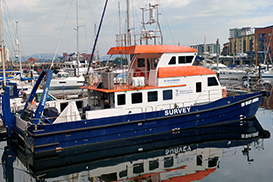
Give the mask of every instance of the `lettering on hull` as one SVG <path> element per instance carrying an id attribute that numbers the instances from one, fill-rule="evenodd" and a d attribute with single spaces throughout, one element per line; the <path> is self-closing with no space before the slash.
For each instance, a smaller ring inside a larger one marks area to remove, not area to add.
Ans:
<path id="1" fill-rule="evenodd" d="M 165 116 L 169 116 L 176 115 L 180 114 L 189 113 L 191 109 L 191 107 L 185 107 L 181 108 L 171 109 L 165 110 Z"/>
<path id="2" fill-rule="evenodd" d="M 251 100 L 246 101 L 242 103 L 241 102 L 241 107 L 244 107 L 248 105 L 259 101 L 259 100 L 258 96 L 257 98 L 255 98 Z"/>
<path id="3" fill-rule="evenodd" d="M 189 146 L 180 146 L 178 147 L 169 149 L 168 148 L 165 152 L 166 155 L 175 154 L 183 153 L 188 151 L 192 151 L 191 147 Z"/>

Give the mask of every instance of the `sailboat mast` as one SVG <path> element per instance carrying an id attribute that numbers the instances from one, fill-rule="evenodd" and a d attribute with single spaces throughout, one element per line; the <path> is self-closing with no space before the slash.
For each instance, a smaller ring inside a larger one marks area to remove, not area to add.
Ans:
<path id="1" fill-rule="evenodd" d="M 122 35 L 121 32 L 122 28 L 121 27 L 121 15 L 120 4 L 120 0 L 118 3 L 118 8 L 119 22 L 119 35 L 121 36 Z M 121 67 L 123 71 L 123 56 L 121 56 Z M 123 42 L 121 41 L 119 46 L 123 47 Z"/>
<path id="2" fill-rule="evenodd" d="M 131 42 L 130 37 L 130 0 L 127 0 L 127 41 L 125 42 L 127 42 L 126 46 L 128 47 L 131 46 L 130 43 Z"/>
<path id="3" fill-rule="evenodd" d="M 92 61 L 94 54 L 95 49 L 99 35 L 102 24 L 106 9 L 108 2 L 108 0 L 106 0 L 103 11 L 99 25 L 98 29 L 94 43 L 90 59 L 89 64 L 87 71 L 86 75 L 87 73 L 88 75 Z"/>
<path id="4" fill-rule="evenodd" d="M 80 56 L 79 53 L 79 20 L 78 15 L 79 11 L 78 13 L 79 9 L 79 0 L 77 0 L 76 3 L 76 32 L 78 33 L 76 33 L 77 49 L 77 74 L 75 75 L 79 76 L 79 68 L 80 64 L 79 57 Z"/>
<path id="5" fill-rule="evenodd" d="M 21 54 L 20 50 L 19 35 L 19 25 L 18 27 L 19 22 L 17 21 L 15 21 L 16 25 L 16 37 L 17 35 L 16 43 L 18 50 L 17 49 L 18 53 L 17 51 L 18 55 L 18 58 L 20 66 L 20 77 L 22 77 L 22 69 Z"/>
<path id="6" fill-rule="evenodd" d="M 125 44 L 126 47 L 130 47 L 131 46 L 131 42 L 130 29 L 130 12 L 129 14 L 130 10 L 130 0 L 125 1 L 127 2 L 127 23 L 126 21 L 127 27 L 127 36 Z M 129 65 L 130 61 L 130 55 L 128 54 L 127 53 L 126 57 L 128 65 Z"/>
<path id="7" fill-rule="evenodd" d="M 4 43 L 3 35 L 2 22 L 2 0 L 0 0 L 0 32 L 1 36 L 0 34 L 1 38 L 1 58 L 2 64 L 3 74 L 4 88 L 6 85 L 6 78 L 5 67 L 5 63 L 4 50 L 5 52 Z"/>

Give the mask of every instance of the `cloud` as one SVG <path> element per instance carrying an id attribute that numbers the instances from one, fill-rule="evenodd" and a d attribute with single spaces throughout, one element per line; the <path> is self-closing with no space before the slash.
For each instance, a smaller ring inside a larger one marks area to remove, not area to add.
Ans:
<path id="1" fill-rule="evenodd" d="M 271 25 L 271 21 L 273 17 L 272 8 L 273 10 L 273 0 L 267 0 L 260 1 L 252 0 L 231 0 L 227 1 L 219 0 L 154 0 L 154 3 L 158 3 L 161 5 L 159 9 L 160 13 L 160 21 L 164 36 L 164 43 L 175 44 L 179 42 L 184 45 L 203 43 L 205 36 L 208 42 L 215 42 L 218 37 L 222 43 L 228 41 L 229 29 L 248 26 L 255 27 L 261 27 Z M 42 0 L 16 0 L 8 1 L 4 1 L 8 6 L 13 18 L 19 22 L 20 35 L 26 54 L 54 52 L 71 2 L 72 2 L 70 11 L 67 17 L 67 21 L 65 25 L 63 35 L 58 52 L 74 52 L 76 49 L 76 33 L 73 29 L 76 25 L 75 17 L 76 11 L 75 1 L 69 0 L 48 1 Z M 125 21 L 126 19 L 125 9 L 126 7 L 125 0 L 110 0 L 108 5 L 100 35 L 98 45 L 100 49 L 101 56 L 103 56 L 111 46 L 115 46 L 115 35 L 119 33 L 119 30 L 126 31 Z M 97 0 L 80 0 L 79 24 L 81 25 L 80 32 L 80 50 L 90 52 L 94 41 L 94 23 L 98 27 L 101 15 L 105 1 Z M 151 0 L 131 0 L 131 24 L 132 32 L 139 32 L 141 29 L 141 14 L 140 7 L 147 7 Z M 118 3 L 120 3 L 121 13 L 121 18 L 119 18 Z"/>

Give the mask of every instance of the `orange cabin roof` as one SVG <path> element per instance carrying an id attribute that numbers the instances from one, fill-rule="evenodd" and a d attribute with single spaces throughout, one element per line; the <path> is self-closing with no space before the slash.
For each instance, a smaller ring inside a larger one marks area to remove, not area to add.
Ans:
<path id="1" fill-rule="evenodd" d="M 160 182 L 186 182 L 199 181 L 203 179 L 208 176 L 216 170 L 216 168 L 211 168 L 213 169 L 208 169 L 201 171 L 196 171 L 196 173 L 184 175 L 184 176 L 171 177 L 169 180 L 163 180 Z M 136 177 L 131 178 L 128 180 L 138 180 L 151 178 L 153 176 L 160 175 L 160 172 L 155 172 L 157 173 L 150 173 L 146 174 Z M 177 169 L 172 169 L 175 171 L 181 169 L 179 168 Z M 124 180 L 120 180 L 118 181 L 122 181 Z"/>
<path id="2" fill-rule="evenodd" d="M 204 67 L 196 66 L 177 66 L 175 67 L 162 67 L 158 68 L 158 78 L 178 77 L 187 76 L 203 75 L 207 75 L 216 74 L 215 72 L 211 70 Z"/>
<path id="3" fill-rule="evenodd" d="M 196 173 L 192 174 L 184 175 L 186 176 L 173 177 L 169 180 L 162 180 L 162 182 L 170 182 L 168 181 L 175 182 L 186 182 L 199 181 L 208 176 L 216 170 L 216 168 L 211 168 L 213 169 L 207 169 L 204 171 L 197 171 Z"/>
<path id="4" fill-rule="evenodd" d="M 168 86 L 164 86 L 156 87 L 152 86 L 136 87 L 129 86 L 129 87 L 125 85 L 123 86 L 121 86 L 117 84 L 114 89 L 97 88 L 96 86 L 83 86 L 79 88 L 84 89 L 91 90 L 107 93 L 120 92 L 124 91 L 141 90 L 154 89 L 161 88 L 178 87 L 183 87 L 187 85 L 185 84 L 176 85 Z"/>
<path id="5" fill-rule="evenodd" d="M 165 53 L 173 53 L 192 52 L 198 52 L 196 49 L 188 47 L 183 46 L 171 45 L 134 45 L 136 46 L 126 47 L 111 47 L 107 54 L 113 55 L 114 54 L 143 54 L 160 53 L 158 54 Z"/>

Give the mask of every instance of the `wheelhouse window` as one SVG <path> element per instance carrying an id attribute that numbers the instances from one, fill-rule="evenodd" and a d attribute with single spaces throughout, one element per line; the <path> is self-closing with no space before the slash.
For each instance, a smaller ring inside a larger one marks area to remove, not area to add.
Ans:
<path id="1" fill-rule="evenodd" d="M 119 105 L 125 105 L 126 103 L 125 94 L 121 94 L 117 95 L 118 106 Z"/>
<path id="2" fill-rule="evenodd" d="M 202 92 L 202 87 L 201 82 L 197 82 L 196 85 L 196 90 L 197 94 L 198 92 Z"/>
<path id="3" fill-rule="evenodd" d="M 185 56 L 179 56 L 178 58 L 179 64 L 185 64 L 186 63 Z"/>
<path id="4" fill-rule="evenodd" d="M 151 102 L 158 101 L 158 92 L 156 91 L 150 91 L 152 92 L 148 92 L 148 102 Z"/>
<path id="5" fill-rule="evenodd" d="M 160 59 L 156 58 L 155 57 L 154 62 L 153 68 L 156 68 L 159 61 L 159 60 Z"/>
<path id="6" fill-rule="evenodd" d="M 138 68 L 145 67 L 145 59 L 144 58 L 140 58 L 137 60 Z"/>
<path id="7" fill-rule="evenodd" d="M 194 56 L 186 56 L 186 63 L 191 63 L 192 61 Z"/>
<path id="8" fill-rule="evenodd" d="M 216 78 L 214 77 L 209 77 L 208 80 L 208 86 L 215 86 L 219 85 Z"/>
<path id="9" fill-rule="evenodd" d="M 191 63 L 193 58 L 193 56 L 179 56 L 178 59 L 179 64 Z"/>
<path id="10" fill-rule="evenodd" d="M 132 93 L 131 97 L 132 95 L 132 104 L 142 103 L 142 93 Z"/>
<path id="11" fill-rule="evenodd" d="M 171 65 L 177 64 L 176 63 L 176 57 L 174 55 L 170 60 L 168 64 Z"/>
<path id="12" fill-rule="evenodd" d="M 173 97 L 172 90 L 164 90 L 163 93 L 163 100 L 171 100 Z"/>

